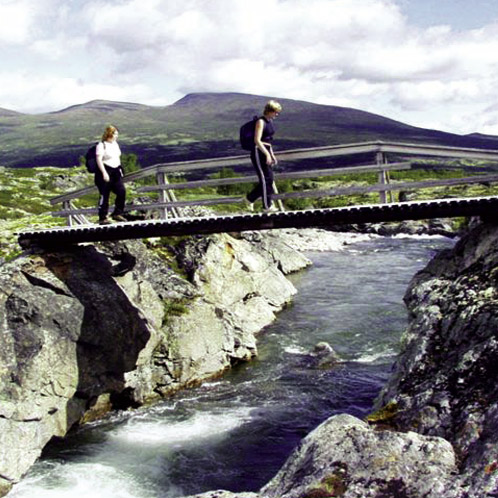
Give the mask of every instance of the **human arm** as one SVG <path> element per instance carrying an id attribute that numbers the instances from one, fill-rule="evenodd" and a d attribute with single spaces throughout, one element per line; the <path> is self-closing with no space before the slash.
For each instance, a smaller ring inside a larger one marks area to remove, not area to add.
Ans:
<path id="1" fill-rule="evenodd" d="M 255 126 L 254 141 L 258 149 L 265 155 L 266 159 L 266 164 L 269 165 L 276 163 L 270 144 L 266 143 L 262 141 L 262 137 L 264 128 L 264 124 L 265 124 L 263 119 L 257 119 Z"/>
<path id="2" fill-rule="evenodd" d="M 96 158 L 97 166 L 101 173 L 104 181 L 107 182 L 111 181 L 109 175 L 106 170 L 103 162 L 103 158 L 105 150 L 105 145 L 101 142 L 100 142 L 97 147 L 96 152 Z"/>
<path id="3" fill-rule="evenodd" d="M 268 148 L 272 159 L 272 163 L 273 165 L 277 165 L 278 162 L 276 157 L 273 151 L 271 144 L 270 144 Z"/>

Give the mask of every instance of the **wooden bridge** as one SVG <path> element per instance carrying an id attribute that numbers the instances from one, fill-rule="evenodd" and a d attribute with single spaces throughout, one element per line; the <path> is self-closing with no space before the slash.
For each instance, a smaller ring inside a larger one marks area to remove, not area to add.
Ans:
<path id="1" fill-rule="evenodd" d="M 31 245 L 52 246 L 75 243 L 165 236 L 282 228 L 329 227 L 335 225 L 467 216 L 493 216 L 498 207 L 498 195 L 468 198 L 444 198 L 416 201 L 403 201 L 402 192 L 430 188 L 477 184 L 489 186 L 498 181 L 498 174 L 475 174 L 467 177 L 438 180 L 390 182 L 390 172 L 412 168 L 413 157 L 480 160 L 489 163 L 498 162 L 498 150 L 487 150 L 400 143 L 370 142 L 364 143 L 284 151 L 277 154 L 281 164 L 299 164 L 300 170 L 275 172 L 275 180 L 297 180 L 349 174 L 360 175 L 371 172 L 378 174 L 378 183 L 371 185 L 360 185 L 323 189 L 311 189 L 275 194 L 280 211 L 273 213 L 241 214 L 199 216 L 185 215 L 182 210 L 198 206 L 241 204 L 241 196 L 219 196 L 215 198 L 203 198 L 199 195 L 193 200 L 178 200 L 176 193 L 181 191 L 253 183 L 257 181 L 256 176 L 244 174 L 228 178 L 209 178 L 209 173 L 235 167 L 244 168 L 251 167 L 248 156 L 241 156 L 157 164 L 125 176 L 125 183 L 136 183 L 148 178 L 155 178 L 155 185 L 147 185 L 136 188 L 137 194 L 155 193 L 158 198 L 152 202 L 134 203 L 127 206 L 126 211 L 137 211 L 143 214 L 154 213 L 152 218 L 100 226 L 91 223 L 86 216 L 97 214 L 96 208 L 78 208 L 73 204 L 74 200 L 96 192 L 96 187 L 91 186 L 59 196 L 51 200 L 52 205 L 62 204 L 62 209 L 52 212 L 54 216 L 67 218 L 68 226 L 40 230 L 24 231 L 19 234 L 19 242 L 24 248 Z M 373 193 L 379 194 L 379 203 L 322 209 L 286 210 L 283 203 L 289 199 L 322 198 Z M 366 158 L 373 163 L 346 167 L 331 167 L 303 170 L 301 163 L 306 160 L 355 156 Z M 185 177 L 194 173 L 198 177 L 188 181 Z"/>

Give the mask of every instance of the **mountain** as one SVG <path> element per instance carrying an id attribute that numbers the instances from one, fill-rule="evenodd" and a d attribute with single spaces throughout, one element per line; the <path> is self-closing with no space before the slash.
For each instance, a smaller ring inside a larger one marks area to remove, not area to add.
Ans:
<path id="1" fill-rule="evenodd" d="M 107 124 L 115 124 L 120 130 L 120 143 L 124 152 L 137 154 L 140 164 L 145 166 L 160 162 L 243 154 L 238 142 L 238 130 L 243 123 L 261 112 L 269 97 L 236 93 L 193 93 L 168 106 L 150 106 L 134 103 L 97 100 L 49 113 L 33 115 L 0 111 L 0 165 L 16 167 L 56 166 L 69 167 L 78 164 L 79 160 L 91 143 L 99 139 Z M 276 98 L 283 106 L 283 111 L 276 122 L 277 131 L 276 144 L 280 150 L 304 147 L 331 145 L 380 140 L 389 141 L 436 144 L 489 149 L 498 149 L 498 137 L 475 134 L 465 136 L 411 126 L 376 114 L 350 108 L 315 104 L 303 101 Z"/>
<path id="2" fill-rule="evenodd" d="M 21 113 L 14 111 L 2 108 L 0 108 L 0 117 L 8 117 L 12 116 L 21 115 Z"/>

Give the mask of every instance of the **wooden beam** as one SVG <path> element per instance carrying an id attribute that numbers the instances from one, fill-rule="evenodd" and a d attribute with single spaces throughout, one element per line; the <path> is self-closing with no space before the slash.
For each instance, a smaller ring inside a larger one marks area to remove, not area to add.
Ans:
<path id="1" fill-rule="evenodd" d="M 392 153 L 427 156 L 458 158 L 486 160 L 498 161 L 498 150 L 490 150 L 471 148 L 466 148 L 424 144 L 392 143 L 387 143 L 379 142 L 379 151 L 387 153 Z"/>
<path id="2" fill-rule="evenodd" d="M 384 170 L 406 170 L 411 168 L 411 162 L 398 162 L 396 163 L 385 164 L 381 166 L 375 165 L 369 165 L 354 167 L 350 167 L 332 168 L 316 170 L 308 170 L 295 172 L 275 173 L 275 181 L 290 179 L 298 179 L 341 175 L 346 174 L 358 174 L 376 172 Z M 258 177 L 255 175 L 241 177 L 213 179 L 168 184 L 168 187 L 160 186 L 148 186 L 137 189 L 138 192 L 153 192 L 165 189 L 172 190 L 191 189 L 226 185 L 250 183 L 254 183 L 258 181 Z"/>

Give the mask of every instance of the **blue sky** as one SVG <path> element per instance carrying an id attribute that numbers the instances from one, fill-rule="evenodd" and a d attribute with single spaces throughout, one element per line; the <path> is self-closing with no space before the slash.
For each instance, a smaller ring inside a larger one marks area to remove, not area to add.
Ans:
<path id="1" fill-rule="evenodd" d="M 0 71 L 0 107 L 27 113 L 49 112 L 95 99 L 134 102 L 158 106 L 171 104 L 190 92 L 241 92 L 358 108 L 418 126 L 465 134 L 475 132 L 498 134 L 498 6 L 495 0 L 108 0 L 0 0 L 0 45 L 2 52 Z"/>
<path id="2" fill-rule="evenodd" d="M 498 3 L 494 0 L 401 0 L 398 4 L 411 23 L 421 27 L 427 27 L 440 24 L 449 24 L 452 28 L 465 30 L 479 28 L 485 25 L 494 19 L 496 21 L 498 17 Z"/>

